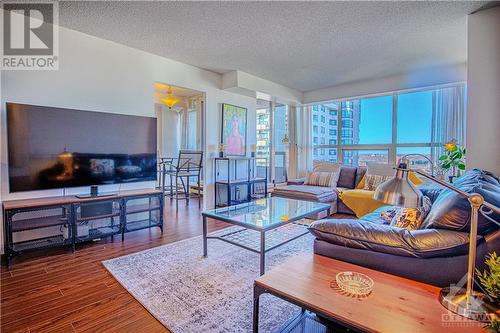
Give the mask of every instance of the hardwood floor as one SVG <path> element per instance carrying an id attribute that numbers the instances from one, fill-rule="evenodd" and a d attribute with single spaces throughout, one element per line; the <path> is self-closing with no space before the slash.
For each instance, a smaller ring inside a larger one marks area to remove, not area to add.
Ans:
<path id="1" fill-rule="evenodd" d="M 164 234 L 157 228 L 129 233 L 125 235 L 125 242 L 121 242 L 120 237 L 115 237 L 114 243 L 109 239 L 78 246 L 76 252 L 72 253 L 70 249 L 54 249 L 36 253 L 32 252 L 15 258 L 10 271 L 2 265 L 0 292 L 1 299 L 0 314 L 0 331 L 4 333 L 73 332 L 169 332 L 108 273 L 101 261 L 184 239 L 202 234 L 201 214 L 196 199 L 191 200 L 189 208 L 181 201 L 177 217 L 175 211 L 175 205 L 166 197 Z M 209 221 L 209 232 L 228 226 L 221 222 Z"/>
<path id="2" fill-rule="evenodd" d="M 175 206 L 166 198 L 165 225 L 163 236 L 158 228 L 134 232 L 126 234 L 124 243 L 116 236 L 114 243 L 109 239 L 78 246 L 76 252 L 72 253 L 70 249 L 53 249 L 49 251 L 28 254 L 15 258 L 10 271 L 2 265 L 0 291 L 1 302 L 0 331 L 4 333 L 39 332 L 169 332 L 110 275 L 101 263 L 102 261 L 202 234 L 201 217 L 197 199 L 192 199 L 188 208 L 182 201 L 179 206 L 179 212 L 176 217 Z M 209 221 L 209 232 L 227 226 L 222 222 Z"/>

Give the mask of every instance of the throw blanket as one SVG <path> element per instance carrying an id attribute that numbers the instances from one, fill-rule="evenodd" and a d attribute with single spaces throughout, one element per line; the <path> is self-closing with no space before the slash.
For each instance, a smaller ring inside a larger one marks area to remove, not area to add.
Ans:
<path id="1" fill-rule="evenodd" d="M 360 189 L 355 189 L 353 190 L 346 190 L 339 193 L 339 196 L 343 203 L 353 211 L 358 218 L 359 218 L 369 213 L 382 206 L 385 206 L 386 204 L 382 202 L 374 200 L 372 197 L 375 191 L 371 191 Z"/>

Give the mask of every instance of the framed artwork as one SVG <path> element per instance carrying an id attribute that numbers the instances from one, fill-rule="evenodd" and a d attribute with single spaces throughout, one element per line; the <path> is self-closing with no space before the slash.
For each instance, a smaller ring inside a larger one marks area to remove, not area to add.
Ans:
<path id="1" fill-rule="evenodd" d="M 229 156 L 246 156 L 246 146 L 247 124 L 247 109 L 242 107 L 223 103 L 222 106 L 222 125 L 221 142 L 224 146 L 224 153 Z"/>

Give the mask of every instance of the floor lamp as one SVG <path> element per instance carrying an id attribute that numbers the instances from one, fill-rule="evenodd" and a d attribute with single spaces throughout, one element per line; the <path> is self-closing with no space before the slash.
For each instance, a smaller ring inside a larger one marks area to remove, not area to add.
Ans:
<path id="1" fill-rule="evenodd" d="M 431 180 L 455 192 L 468 199 L 471 206 L 471 221 L 469 241 L 469 251 L 467 277 L 467 284 L 466 288 L 442 288 L 440 294 L 440 299 L 441 304 L 451 311 L 465 317 L 476 320 L 484 321 L 488 321 L 494 313 L 498 312 L 498 306 L 495 307 L 488 303 L 484 302 L 485 295 L 474 291 L 474 278 L 476 254 L 476 245 L 478 221 L 479 213 L 494 223 L 500 224 L 487 215 L 493 212 L 500 213 L 500 208 L 497 207 L 485 201 L 481 195 L 476 193 L 467 193 L 442 180 L 436 178 L 423 171 L 416 169 L 409 169 L 407 155 L 402 157 L 396 171 L 395 176 L 378 186 L 373 197 L 376 200 L 392 205 L 404 207 L 422 207 L 423 195 L 408 179 L 409 172 L 413 172 Z"/>

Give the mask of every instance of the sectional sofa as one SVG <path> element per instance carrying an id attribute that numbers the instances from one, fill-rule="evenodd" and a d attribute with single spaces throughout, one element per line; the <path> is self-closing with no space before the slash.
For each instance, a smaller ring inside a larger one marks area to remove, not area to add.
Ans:
<path id="1" fill-rule="evenodd" d="M 366 172 L 366 167 L 357 167 L 343 166 L 338 169 L 335 164 L 327 163 L 323 162 L 315 165 L 314 171 L 339 172 L 339 175 L 336 187 L 324 187 L 320 186 L 304 185 L 305 178 L 291 180 L 284 186 L 279 186 L 273 189 L 272 196 L 276 196 L 302 200 L 322 202 L 331 204 L 331 214 L 337 213 L 354 214 L 354 212 L 341 201 L 340 195 L 343 191 L 356 189 Z M 326 216 L 320 215 L 315 218 L 322 218 Z"/>
<path id="2" fill-rule="evenodd" d="M 318 254 L 442 287 L 459 282 L 465 275 L 467 271 L 470 219 L 470 206 L 467 200 L 449 189 L 423 189 L 422 193 L 431 199 L 432 206 L 421 227 L 416 230 L 408 230 L 390 226 L 381 216 L 381 212 L 391 207 L 385 206 L 359 219 L 327 219 L 316 221 L 310 226 L 310 232 L 315 235 L 314 252 Z M 498 178 L 486 171 L 474 169 L 456 180 L 453 184 L 465 193 L 480 193 L 489 203 L 500 207 L 500 184 Z M 483 269 L 486 255 L 494 251 L 500 254 L 500 227 L 480 214 L 477 247 L 477 267 Z M 500 222 L 500 214 L 492 214 L 491 218 Z"/>

